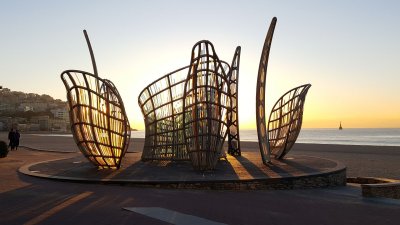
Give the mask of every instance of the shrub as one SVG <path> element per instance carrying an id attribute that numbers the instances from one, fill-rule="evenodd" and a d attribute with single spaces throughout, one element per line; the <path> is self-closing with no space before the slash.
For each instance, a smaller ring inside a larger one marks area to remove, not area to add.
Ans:
<path id="1" fill-rule="evenodd" d="M 0 158 L 3 158 L 7 156 L 8 152 L 8 147 L 6 143 L 7 142 L 1 141 L 0 142 Z"/>

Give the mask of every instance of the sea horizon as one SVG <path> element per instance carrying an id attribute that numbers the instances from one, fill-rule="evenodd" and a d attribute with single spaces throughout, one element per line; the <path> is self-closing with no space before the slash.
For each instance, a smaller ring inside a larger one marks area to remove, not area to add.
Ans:
<path id="1" fill-rule="evenodd" d="M 313 144 L 324 144 L 347 145 L 383 146 L 400 146 L 400 128 L 347 128 L 340 130 L 337 128 L 303 128 L 300 133 L 296 142 L 298 143 Z M 258 142 L 257 132 L 256 129 L 240 129 L 240 140 L 248 142 Z M 138 130 L 136 131 L 132 131 L 131 138 L 145 138 L 145 130 Z M 50 136 L 59 136 L 72 137 L 72 134 L 42 133 L 34 134 L 36 133 L 31 133 L 31 135 Z"/>

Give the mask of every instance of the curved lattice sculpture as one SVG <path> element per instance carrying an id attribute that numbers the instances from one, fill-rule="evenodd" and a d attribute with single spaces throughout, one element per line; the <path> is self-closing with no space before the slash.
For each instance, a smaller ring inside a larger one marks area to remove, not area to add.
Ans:
<path id="1" fill-rule="evenodd" d="M 275 104 L 271 111 L 269 120 L 268 125 L 268 134 L 271 153 L 274 156 L 279 159 L 283 158 L 289 151 L 294 144 L 300 132 L 302 123 L 304 105 L 306 96 L 308 91 L 311 86 L 310 84 L 305 84 L 290 90 L 281 97 Z"/>
<path id="2" fill-rule="evenodd" d="M 228 125 L 228 115 L 230 115 L 231 98 L 228 79 L 222 64 L 219 59 L 211 42 L 207 41 L 200 41 L 194 45 L 193 49 L 188 77 L 185 83 L 184 98 L 184 113 L 183 117 L 184 135 L 186 141 L 187 151 L 194 168 L 200 170 L 207 170 L 214 169 L 218 159 L 221 155 L 224 141 L 227 135 Z"/>
<path id="3" fill-rule="evenodd" d="M 200 133 L 202 139 L 206 140 L 206 132 L 210 129 L 211 136 L 226 137 L 226 125 L 231 124 L 230 101 L 230 97 L 226 98 L 230 93 L 228 89 L 231 83 L 237 94 L 237 80 L 239 67 L 240 47 L 237 48 L 234 58 L 234 70 L 231 70 L 231 66 L 224 61 L 220 61 L 214 52 L 214 48 L 209 41 L 200 41 L 192 48 L 197 50 L 203 45 L 204 49 L 200 49 L 200 53 L 193 53 L 190 66 L 183 67 L 163 76 L 146 87 L 139 95 L 138 102 L 144 116 L 145 128 L 145 142 L 141 160 L 190 160 L 196 158 L 192 153 L 196 151 L 197 145 L 193 149 L 192 141 L 194 138 L 190 132 L 194 132 L 194 128 L 199 129 L 199 123 L 204 124 L 203 129 L 209 124 L 214 123 Z M 210 138 L 210 145 L 217 156 L 223 155 L 222 146 L 219 146 L 220 140 Z M 201 170 L 215 167 L 214 158 L 208 162 L 211 166 L 204 167 L 199 166 L 194 167 Z M 201 122 L 193 122 L 192 120 L 196 115 L 192 115 L 195 111 L 199 111 L 198 118 Z M 220 122 L 223 119 L 223 125 L 218 132 L 216 121 Z M 238 131 L 231 140 L 239 140 Z M 199 93 L 198 98 L 199 103 L 195 103 L 195 93 Z M 210 116 L 205 120 L 199 118 L 206 115 Z M 196 88 L 192 85 L 197 84 Z M 199 165 L 197 162 L 193 165 Z M 203 109 L 204 113 L 200 113 Z M 237 125 L 237 121 L 233 124 Z"/>
<path id="4" fill-rule="evenodd" d="M 308 84 L 300 86 L 289 91 L 279 99 L 272 109 L 267 128 L 265 112 L 265 85 L 268 62 L 273 35 L 277 20 L 275 16 L 271 22 L 264 44 L 260 60 L 256 91 L 256 119 L 259 144 L 260 151 L 263 163 L 266 164 L 271 161 L 271 154 L 276 158 L 281 159 L 288 153 L 295 142 L 301 129 L 304 103 L 308 89 L 312 86 Z"/>
<path id="5" fill-rule="evenodd" d="M 141 160 L 189 160 L 189 156 L 187 155 L 186 146 L 183 134 L 183 99 L 184 87 L 188 72 L 189 66 L 186 66 L 170 73 L 160 78 L 149 85 L 140 93 L 138 100 L 145 122 L 145 142 Z"/>
<path id="6" fill-rule="evenodd" d="M 238 92 L 239 72 L 240 56 L 241 48 L 242 47 L 238 46 L 235 51 L 235 52 L 230 69 L 228 77 L 230 92 L 232 100 L 232 109 L 231 113 L 232 113 L 229 123 L 228 136 L 228 142 L 229 146 L 228 149 L 228 153 L 235 156 L 240 156 L 241 154 L 240 143 L 239 128 L 238 105 Z"/>
<path id="7" fill-rule="evenodd" d="M 96 64 L 91 46 L 86 31 L 84 31 L 85 36 L 90 52 L 94 70 L 94 74 L 78 70 L 66 70 L 60 75 L 66 89 L 69 108 L 72 134 L 80 150 L 89 161 L 100 168 L 120 168 L 122 158 L 128 149 L 130 137 L 130 127 L 122 100 L 115 86 L 111 81 L 98 77 Z"/>

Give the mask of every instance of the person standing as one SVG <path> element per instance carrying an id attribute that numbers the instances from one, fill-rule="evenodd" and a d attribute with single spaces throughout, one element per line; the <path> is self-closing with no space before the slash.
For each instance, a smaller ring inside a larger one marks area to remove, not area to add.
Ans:
<path id="1" fill-rule="evenodd" d="M 20 134 L 18 130 L 15 131 L 14 144 L 15 150 L 17 150 L 19 145 L 20 138 Z"/>
<path id="2" fill-rule="evenodd" d="M 15 144 L 15 136 L 16 136 L 13 128 L 12 127 L 8 135 L 9 143 L 9 147 L 12 149 L 10 150 L 14 150 Z"/>

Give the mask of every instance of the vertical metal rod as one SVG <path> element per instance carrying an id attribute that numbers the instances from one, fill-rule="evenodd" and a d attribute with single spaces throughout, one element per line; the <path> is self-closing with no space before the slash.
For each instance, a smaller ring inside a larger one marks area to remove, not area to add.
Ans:
<path id="1" fill-rule="evenodd" d="M 266 121 L 265 112 L 266 79 L 268 63 L 269 55 L 272 42 L 273 35 L 277 20 L 275 16 L 271 22 L 269 27 L 265 41 L 263 46 L 262 53 L 260 59 L 257 81 L 256 92 L 256 121 L 260 152 L 262 157 L 263 164 L 267 164 L 271 161 L 270 156 L 271 152 L 270 147 Z"/>
<path id="2" fill-rule="evenodd" d="M 83 30 L 84 35 L 88 46 L 91 58 L 93 68 L 94 72 L 94 74 L 97 78 L 98 76 L 97 68 L 94 55 L 90 42 L 88 35 L 86 31 L 87 30 Z"/>

